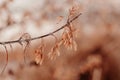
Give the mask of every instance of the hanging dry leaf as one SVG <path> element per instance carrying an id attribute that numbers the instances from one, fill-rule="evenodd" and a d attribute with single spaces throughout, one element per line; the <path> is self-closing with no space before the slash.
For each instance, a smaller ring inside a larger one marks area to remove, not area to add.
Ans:
<path id="1" fill-rule="evenodd" d="M 43 56 L 45 45 L 43 43 L 40 47 L 39 45 L 39 48 L 35 50 L 35 61 L 36 63 L 41 65 L 42 64 L 44 59 L 44 54 Z"/>
<path id="2" fill-rule="evenodd" d="M 56 56 L 60 56 L 59 46 L 58 43 L 56 44 L 55 45 L 48 54 L 49 58 L 52 60 L 56 58 Z"/>
<path id="3" fill-rule="evenodd" d="M 74 39 L 74 34 L 75 30 L 72 25 L 71 23 L 67 28 L 66 27 L 62 35 L 62 38 L 59 44 L 62 45 L 63 45 L 68 49 L 74 49 L 76 52 L 77 48 L 77 45 Z"/>

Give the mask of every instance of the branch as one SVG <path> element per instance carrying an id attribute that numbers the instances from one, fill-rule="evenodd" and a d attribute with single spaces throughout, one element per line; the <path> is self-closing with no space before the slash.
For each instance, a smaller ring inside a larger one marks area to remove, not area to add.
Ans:
<path id="1" fill-rule="evenodd" d="M 24 42 L 31 41 L 42 38 L 46 37 L 55 33 L 61 30 L 67 26 L 79 17 L 82 13 L 80 13 L 72 19 L 64 25 L 56 30 L 47 34 L 46 34 L 42 36 L 35 37 L 28 39 L 23 39 L 25 40 L 21 39 L 11 41 L 1 42 L 0 43 L 2 45 L 11 44 L 16 43 L 20 43 Z"/>

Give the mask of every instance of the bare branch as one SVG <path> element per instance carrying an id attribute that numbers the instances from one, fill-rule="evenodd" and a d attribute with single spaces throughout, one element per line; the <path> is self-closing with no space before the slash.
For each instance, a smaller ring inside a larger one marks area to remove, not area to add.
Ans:
<path id="1" fill-rule="evenodd" d="M 38 39 L 46 37 L 57 32 L 61 30 L 67 26 L 71 24 L 69 23 L 71 23 L 79 17 L 82 13 L 79 13 L 78 15 L 73 18 L 74 19 L 68 20 L 70 21 L 66 23 L 66 24 L 54 31 L 49 33 L 42 36 L 35 37 L 28 39 L 20 39 L 11 41 L 1 42 L 0 43 L 2 45 L 11 44 L 16 43 L 20 43 L 28 41 L 32 41 Z"/>

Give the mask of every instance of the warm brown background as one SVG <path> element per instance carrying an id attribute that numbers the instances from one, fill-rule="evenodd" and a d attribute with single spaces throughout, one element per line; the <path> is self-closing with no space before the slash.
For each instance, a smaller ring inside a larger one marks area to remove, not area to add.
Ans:
<path id="1" fill-rule="evenodd" d="M 120 29 L 120 22 L 119 24 L 120 18 L 120 7 L 119 9 L 120 1 L 118 0 L 75 0 L 77 1 L 71 0 L 24 0 L 26 1 L 18 0 L 13 0 L 13 2 L 11 2 L 7 3 L 7 8 L 1 8 L 0 11 L 1 11 L 0 18 L 0 41 L 5 41 L 18 39 L 23 33 L 27 32 L 33 37 L 42 35 L 52 31 L 56 29 L 65 23 L 66 23 L 66 19 L 68 15 L 68 10 L 75 4 L 79 5 L 79 9 L 80 8 L 78 12 L 82 12 L 82 14 L 78 19 L 73 22 L 74 26 L 80 31 L 77 33 L 78 37 L 74 39 L 76 40 L 78 46 L 76 51 L 71 50 L 67 50 L 64 46 L 60 47 L 60 49 L 61 55 L 54 60 L 50 60 L 47 56 L 47 54 L 50 50 L 50 49 L 54 44 L 55 39 L 50 37 L 44 38 L 45 45 L 46 44 L 47 45 L 45 55 L 45 60 L 44 60 L 42 65 L 41 66 L 35 65 L 33 61 L 34 59 L 34 52 L 36 48 L 40 45 L 40 40 L 36 40 L 31 43 L 30 49 L 27 50 L 27 54 L 26 56 L 27 60 L 27 64 L 24 63 L 23 54 L 23 48 L 18 44 L 13 44 L 13 52 L 11 52 L 11 48 L 7 44 L 7 48 L 9 52 L 9 62 L 3 74 L 3 75 L 0 76 L 0 80 L 120 80 L 120 62 L 119 64 L 120 56 Z M 0 48 L 0 70 L 2 71 L 3 68 L 6 60 L 4 47 L 2 45 Z M 57 17 L 60 17 L 58 16 L 63 16 L 63 20 L 58 24 L 56 24 L 58 21 Z M 7 22 L 8 15 L 12 16 L 11 22 Z M 8 2 L 7 0 L 1 1 L 1 7 L 4 2 Z M 60 32 L 56 34 L 59 39 L 60 37 Z M 15 24 L 13 24 L 14 22 L 15 20 Z M 31 16 L 28 15 L 33 15 Z"/>

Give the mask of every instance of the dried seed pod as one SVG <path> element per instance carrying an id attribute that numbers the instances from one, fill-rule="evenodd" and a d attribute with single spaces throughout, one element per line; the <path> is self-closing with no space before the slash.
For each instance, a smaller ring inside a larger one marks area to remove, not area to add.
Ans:
<path id="1" fill-rule="evenodd" d="M 55 58 L 56 55 L 60 56 L 58 55 L 60 55 L 59 48 L 61 44 L 65 45 L 66 47 L 70 46 L 68 47 L 73 48 L 74 45 L 75 47 L 74 46 L 75 51 L 77 49 L 76 44 L 73 39 L 73 35 L 74 29 L 73 31 L 71 23 L 81 15 L 81 12 L 80 14 L 76 16 L 72 19 L 70 21 L 68 18 L 68 23 L 67 23 L 56 30 L 53 31 L 53 32 L 40 36 L 32 38 L 31 37 L 28 33 L 23 34 L 18 40 L 9 41 L 1 42 L 0 43 L 0 44 L 4 46 L 7 56 L 6 60 L 7 58 L 7 60 L 6 64 L 3 70 L 2 69 L 2 73 L 5 69 L 8 63 L 8 51 L 6 45 L 6 44 L 10 44 L 10 45 L 12 51 L 12 46 L 11 44 L 16 43 L 18 43 L 23 46 L 24 45 L 25 45 L 24 48 L 25 46 L 24 51 L 24 60 L 26 63 L 25 59 L 25 55 L 26 51 L 29 47 L 30 45 L 30 41 L 38 39 L 42 39 L 43 38 L 51 35 L 52 34 L 56 33 L 61 30 L 67 27 L 67 29 L 65 29 L 65 31 L 62 36 L 62 39 L 58 42 L 57 38 L 56 41 L 56 43 L 54 47 L 53 47 L 48 55 L 49 55 L 51 59 Z M 35 50 L 36 55 L 36 59 L 35 57 L 36 63 L 38 63 L 42 64 L 44 56 L 43 58 L 43 46 L 41 51 L 41 47 L 40 46 L 40 50 L 36 51 Z M 7 3 L 5 3 L 1 6 L 0 7 L 1 8 L 8 10 L 7 9 Z M 12 22 L 8 22 L 8 24 L 14 23 Z M 25 22 L 23 19 L 23 24 L 25 24 Z M 29 16 L 29 14 L 24 15 L 27 16 Z M 12 19 L 10 18 L 9 18 L 8 21 Z"/>
<path id="2" fill-rule="evenodd" d="M 52 60 L 56 58 L 56 56 L 60 56 L 59 46 L 60 45 L 56 44 L 55 45 L 48 54 L 49 58 Z"/>
<path id="3" fill-rule="evenodd" d="M 40 64 L 41 65 L 42 64 L 44 59 L 44 55 L 42 54 L 44 54 L 45 46 L 43 43 L 38 47 L 39 48 L 35 50 L 35 60 L 36 64 Z"/>
<path id="4" fill-rule="evenodd" d="M 74 35 L 73 34 L 75 30 L 76 29 L 72 28 L 72 25 L 69 25 L 66 29 L 65 27 L 64 33 L 63 31 L 61 42 L 60 40 L 60 45 L 64 45 L 67 49 L 74 49 L 76 52 L 77 48 L 77 45 L 75 41 L 74 40 Z"/>
<path id="5" fill-rule="evenodd" d="M 60 48 L 60 46 L 58 38 L 53 34 L 51 34 L 55 39 L 55 45 L 54 46 L 48 54 L 48 55 L 51 60 L 54 59 L 55 59 L 56 56 L 60 56 L 59 46 Z"/>

